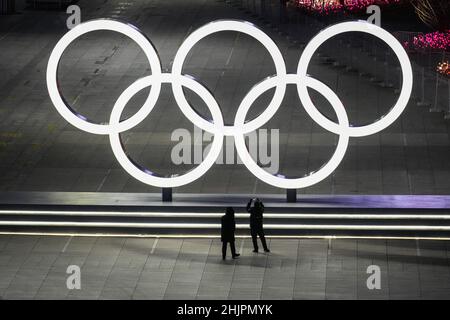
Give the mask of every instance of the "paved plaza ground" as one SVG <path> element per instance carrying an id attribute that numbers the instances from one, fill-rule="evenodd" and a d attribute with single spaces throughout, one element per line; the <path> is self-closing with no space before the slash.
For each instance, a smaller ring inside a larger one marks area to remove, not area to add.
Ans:
<path id="1" fill-rule="evenodd" d="M 219 239 L 170 239 L 30 236 L 0 236 L 0 296 L 4 299 L 324 299 L 450 299 L 450 241 L 334 239 L 271 239 L 269 244 L 272 252 L 268 254 L 252 254 L 251 239 L 238 239 L 236 245 L 242 255 L 239 259 L 222 261 L 220 251 L 221 245 Z M 81 271 L 81 290 L 68 290 L 66 286 L 68 265 L 78 265 Z M 381 271 L 381 290 L 368 290 L 366 283 L 369 276 L 366 272 L 369 265 L 378 265 Z"/>

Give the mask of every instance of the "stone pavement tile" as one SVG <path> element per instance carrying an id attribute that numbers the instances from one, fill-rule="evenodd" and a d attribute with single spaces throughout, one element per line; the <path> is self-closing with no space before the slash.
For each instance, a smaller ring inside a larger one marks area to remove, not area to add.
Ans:
<path id="1" fill-rule="evenodd" d="M 389 275 L 388 284 L 389 282 L 389 295 L 390 299 L 419 299 L 421 295 L 420 288 L 420 279 L 417 253 L 418 255 L 418 243 L 415 241 L 401 241 L 389 240 L 387 243 L 387 247 Z"/>
<path id="2" fill-rule="evenodd" d="M 98 299 L 102 290 L 105 286 L 105 284 L 111 269 L 99 266 L 80 265 L 80 279 L 81 289 L 76 289 L 68 290 L 67 299 L 79 299 L 85 297 L 88 299 Z M 65 272 L 55 266 L 48 275 L 47 279 L 51 279 L 53 274 L 55 276 L 54 281 L 59 281 L 58 277 L 61 276 L 61 272 Z M 64 284 L 66 285 L 67 278 L 68 274 L 63 275 L 65 276 Z"/>
<path id="3" fill-rule="evenodd" d="M 22 255 L 14 255 L 14 254 L 10 252 L 11 253 L 4 252 L 0 257 L 0 267 L 3 268 L 12 267 L 16 266 L 18 268 L 26 258 L 26 256 L 21 254 Z"/>
<path id="4" fill-rule="evenodd" d="M 61 169 L 54 168 L 50 169 L 35 168 L 32 172 L 27 178 L 21 186 L 22 189 L 26 191 L 31 191 L 35 190 L 44 191 L 71 191 L 73 183 L 74 183 L 80 174 L 80 169 L 71 169 L 67 168 Z"/>
<path id="5" fill-rule="evenodd" d="M 172 276 L 172 271 L 168 271 L 164 270 L 163 271 L 157 270 L 145 270 L 140 274 L 139 283 L 145 283 L 152 284 L 150 283 L 161 284 L 167 284 L 170 280 Z"/>
<path id="6" fill-rule="evenodd" d="M 171 270 L 175 267 L 176 261 L 180 251 L 183 240 L 176 240 L 172 241 L 165 239 L 159 239 L 153 253 L 151 253 L 144 267 L 145 271 L 150 269 L 153 270 Z"/>
<path id="7" fill-rule="evenodd" d="M 50 270 L 50 267 L 45 268 L 32 266 L 24 265 L 17 271 L 12 282 L 12 284 L 22 284 L 26 283 L 30 281 L 35 282 L 41 282 L 45 279 L 48 274 Z"/>
<path id="8" fill-rule="evenodd" d="M 68 294 L 68 290 L 65 288 L 63 289 L 51 287 L 41 287 L 34 297 L 34 299 L 41 300 L 61 300 L 66 299 L 66 298 Z"/>
<path id="9" fill-rule="evenodd" d="M 416 242 L 418 253 L 419 269 L 421 296 L 421 298 L 426 299 L 435 299 L 433 298 L 441 299 L 444 297 L 450 297 L 450 271 L 449 267 L 445 241 L 418 241 Z"/>
<path id="10" fill-rule="evenodd" d="M 357 288 L 357 299 L 362 300 L 388 300 L 389 298 L 389 293 L 387 288 L 382 283 L 381 290 L 375 289 L 370 290 L 364 285 Z"/>
<path id="11" fill-rule="evenodd" d="M 132 256 L 136 255 L 137 256 L 144 256 L 146 257 L 151 251 L 156 240 L 157 239 L 151 238 L 127 238 L 123 247 L 120 257 L 126 257 L 130 255 Z"/>
<path id="12" fill-rule="evenodd" d="M 380 275 L 380 283 L 381 289 L 369 289 L 367 284 L 368 278 L 374 273 L 367 273 L 367 268 L 358 271 L 357 278 L 357 299 L 389 299 L 389 276 L 387 268 L 380 267 L 381 272 Z M 371 262 L 364 265 L 372 265 L 372 263 L 379 266 L 382 264 L 375 261 Z M 369 282 L 373 284 L 373 281 Z"/>
<path id="13" fill-rule="evenodd" d="M 25 252 L 30 251 L 34 248 L 40 237 L 36 236 L 27 237 L 19 236 L 14 235 L 10 237 L 10 241 L 8 243 L 4 248 L 3 251 L 8 252 Z"/>
<path id="14" fill-rule="evenodd" d="M 263 276 L 265 268 L 267 261 L 267 255 L 259 253 L 260 254 L 250 253 L 248 255 L 244 255 L 235 261 L 235 274 L 238 275 L 242 273 L 251 273 L 255 275 Z M 250 246 L 249 248 L 244 251 L 251 252 Z"/>
<path id="15" fill-rule="evenodd" d="M 435 277 L 433 278 L 426 275 L 426 279 L 421 277 L 420 281 L 421 299 L 450 299 L 450 286 L 448 278 L 446 282 L 445 280 L 439 277 Z"/>
<path id="16" fill-rule="evenodd" d="M 32 252 L 34 253 L 30 253 L 24 262 L 24 264 L 27 268 L 31 268 L 47 270 L 53 265 L 58 256 L 58 252 L 56 253 L 38 253 Z"/>
<path id="17" fill-rule="evenodd" d="M 263 281 L 263 288 L 270 287 L 282 287 L 292 291 L 294 286 L 295 276 L 294 274 L 288 275 L 282 273 L 274 272 L 269 272 L 267 270 Z"/>
<path id="18" fill-rule="evenodd" d="M 108 169 L 92 169 L 81 172 L 76 181 L 72 184 L 71 189 L 72 192 L 94 192 L 98 191 L 101 187 L 104 180 L 108 174 Z"/>
<path id="19" fill-rule="evenodd" d="M 91 247 L 90 255 L 97 255 L 108 254 L 113 256 L 117 256 L 120 252 L 125 242 L 125 239 L 121 238 L 99 237 L 92 248 Z"/>
<path id="20" fill-rule="evenodd" d="M 140 299 L 138 300 L 147 299 L 163 299 L 167 288 L 167 283 L 147 282 L 139 282 L 137 285 L 133 294 L 133 299 Z"/>
<path id="21" fill-rule="evenodd" d="M 110 271 L 111 271 L 111 268 L 106 268 L 102 266 L 99 267 L 87 266 L 84 265 L 80 267 L 81 276 L 83 280 L 83 282 L 92 283 L 102 283 L 102 285 L 105 283 Z"/>
<path id="22" fill-rule="evenodd" d="M 165 295 L 165 299 L 176 299 L 180 297 L 185 297 L 182 299 L 195 299 L 199 287 L 210 246 L 211 246 L 211 241 L 203 241 L 187 239 L 183 241 L 181 248 L 166 290 Z"/>
<path id="23" fill-rule="evenodd" d="M 289 300 L 293 299 L 293 291 L 288 287 L 281 286 L 278 286 L 274 287 L 263 287 L 261 295 L 261 299 L 266 300 Z"/>
<path id="24" fill-rule="evenodd" d="M 202 282 L 199 287 L 198 289 L 196 298 L 199 299 L 213 299 L 210 297 L 225 297 L 222 299 L 227 299 L 231 288 L 231 282 L 225 281 L 213 281 L 209 282 Z"/>
<path id="25" fill-rule="evenodd" d="M 213 272 L 205 271 L 203 272 L 201 282 L 215 282 L 213 281 L 222 282 L 231 282 L 233 278 L 233 276 L 234 270 L 232 269 L 225 272 Z"/>
<path id="26" fill-rule="evenodd" d="M 327 270 L 326 287 L 326 299 L 337 299 L 335 298 L 343 299 L 356 299 L 357 297 L 356 293 L 357 283 L 357 278 L 355 272 L 333 272 L 331 268 Z"/>
<path id="27" fill-rule="evenodd" d="M 120 287 L 115 286 L 117 287 L 105 287 L 101 292 L 99 299 L 104 300 L 129 300 L 132 298 L 135 288 L 135 286 L 128 287 L 118 286 Z"/>
<path id="28" fill-rule="evenodd" d="M 20 275 L 16 275 L 12 280 L 9 285 L 5 290 L 3 294 L 4 299 L 33 299 L 36 294 L 41 286 L 45 278 L 45 275 L 39 274 L 35 274 L 32 272 L 26 275 L 23 271 Z"/>
<path id="29" fill-rule="evenodd" d="M 102 291 L 103 287 L 88 286 L 84 286 L 83 283 L 80 290 L 74 289 L 75 290 L 70 290 L 69 292 L 65 297 L 66 299 L 71 300 L 98 300 Z"/>
<path id="30" fill-rule="evenodd" d="M 417 243 L 414 241 L 402 241 L 388 240 L 387 245 L 388 263 L 389 271 L 400 272 L 413 272 L 418 273 L 418 259 L 417 255 L 418 251 Z"/>
<path id="31" fill-rule="evenodd" d="M 114 269 L 109 272 L 109 273 L 107 278 L 105 282 L 105 288 L 129 287 L 135 287 L 139 279 L 140 271 L 125 271 L 123 270 L 117 271 Z"/>
<path id="32" fill-rule="evenodd" d="M 58 267 L 58 268 L 66 270 L 68 266 L 75 265 L 80 267 L 84 265 L 85 262 L 87 257 L 87 253 L 81 253 L 83 254 L 75 253 L 60 253 L 58 257 L 55 260 L 52 265 L 52 267 Z"/>
<path id="33" fill-rule="evenodd" d="M 103 270 L 107 269 L 111 269 L 114 265 L 117 259 L 117 255 L 115 254 L 109 255 L 111 254 L 106 253 L 100 254 L 102 255 L 97 255 L 90 253 L 88 257 L 86 258 L 83 267 L 88 267 L 103 268 Z"/>
<path id="34" fill-rule="evenodd" d="M 195 272 L 190 271 L 186 272 L 175 271 L 172 273 L 170 281 L 172 282 L 183 283 L 194 283 L 198 284 L 201 280 L 202 278 L 203 270 L 198 270 L 200 271 L 193 271 Z"/>
<path id="35" fill-rule="evenodd" d="M 73 237 L 65 243 L 66 248 L 65 252 L 69 254 L 71 253 L 88 254 L 91 250 L 95 243 L 97 239 L 93 237 Z"/>
<path id="36" fill-rule="evenodd" d="M 169 254 L 167 257 L 160 253 L 150 256 L 146 263 L 144 267 L 144 270 L 173 270 L 175 266 L 176 262 L 176 259 L 177 255 L 175 255 Z"/>
<path id="37" fill-rule="evenodd" d="M 222 252 L 221 254 L 222 247 L 222 243 L 219 238 L 212 241 L 208 256 L 207 255 L 206 263 L 204 269 L 204 273 L 222 273 L 224 272 L 233 274 L 233 270 L 229 268 L 227 264 L 233 260 L 228 260 L 224 261 L 222 259 Z M 236 250 L 239 251 L 240 249 L 241 243 L 238 238 L 235 244 L 236 246 Z M 229 259 L 230 251 L 227 247 L 228 259 Z M 242 255 L 244 253 L 238 252 Z"/>
<path id="38" fill-rule="evenodd" d="M 310 279 L 305 278 L 301 279 L 296 279 L 295 285 L 293 293 L 293 299 L 300 300 L 307 299 L 320 300 L 325 299 L 326 293 L 325 295 L 326 285 L 324 279 Z"/>
<path id="39" fill-rule="evenodd" d="M 30 300 L 34 299 L 36 292 L 36 290 L 26 290 L 29 288 L 14 288 L 16 289 L 11 289 L 3 292 L 2 297 L 2 299 L 7 300 Z"/>
<path id="40" fill-rule="evenodd" d="M 169 282 L 169 283 L 166 290 L 164 295 L 164 299 L 170 299 L 168 300 L 179 299 L 185 299 L 189 300 L 191 299 L 195 299 L 196 295 L 197 295 L 199 283 L 173 282 Z"/>
<path id="41" fill-rule="evenodd" d="M 4 291 L 9 287 L 13 279 L 14 279 L 15 273 L 4 273 L 0 268 L 0 296 L 3 295 Z"/>
<path id="42" fill-rule="evenodd" d="M 234 264 L 233 260 L 222 261 L 221 256 L 221 241 L 215 238 L 212 242 L 199 284 L 196 299 L 227 299 L 233 279 L 234 269 Z M 241 243 L 237 242 L 236 245 L 239 249 Z"/>
<path id="43" fill-rule="evenodd" d="M 291 259 L 293 258 L 281 259 L 277 258 L 272 261 L 273 257 L 271 254 L 268 258 L 267 268 L 264 275 L 263 286 L 262 285 L 263 294 L 267 293 L 268 297 L 273 290 L 275 295 L 288 295 L 291 300 L 294 289 L 297 269 L 296 268 L 296 259 Z M 272 250 L 276 252 L 276 247 L 272 245 Z M 296 246 L 294 251 L 296 258 L 297 248 Z M 290 252 L 288 256 L 291 254 Z"/>
<path id="44" fill-rule="evenodd" d="M 0 235 L 0 252 L 4 250 L 4 249 L 7 245 L 7 244 L 10 240 L 10 235 Z"/>
<path id="45" fill-rule="evenodd" d="M 240 289 L 249 288 L 256 289 L 260 290 L 262 288 L 263 284 L 263 279 L 259 277 L 253 276 L 250 274 L 244 274 L 242 275 L 234 278 L 232 284 L 232 288 L 235 289 Z"/>
<path id="46" fill-rule="evenodd" d="M 64 299 L 68 295 L 69 291 L 67 287 L 67 279 L 68 275 L 64 272 L 53 272 L 51 271 L 44 280 L 36 294 L 35 299 L 58 299 L 56 300 Z"/>
<path id="47" fill-rule="evenodd" d="M 229 294 L 228 299 L 233 300 L 259 300 L 261 297 L 261 289 L 247 288 L 234 288 L 232 287 Z"/>
<path id="48" fill-rule="evenodd" d="M 139 277 L 142 272 L 143 268 L 142 264 L 138 265 L 134 265 L 122 266 L 124 265 L 117 266 L 117 264 L 115 264 L 111 270 L 109 276 L 112 277 L 133 277 L 131 278 Z"/>
<path id="49" fill-rule="evenodd" d="M 202 254 L 195 253 L 191 254 L 185 254 L 181 255 L 177 258 L 177 262 L 174 267 L 174 272 L 195 272 L 199 270 L 203 270 L 205 265 L 206 258 L 206 254 Z"/>
<path id="50" fill-rule="evenodd" d="M 414 273 L 405 273 L 395 274 L 389 273 L 389 299 L 420 299 L 421 297 L 420 286 L 419 281 L 418 274 Z"/>
<path id="51" fill-rule="evenodd" d="M 263 276 L 267 262 L 267 254 L 257 253 L 252 253 L 250 247 L 247 249 L 243 249 L 244 252 L 249 252 L 248 254 L 244 254 L 238 259 L 234 260 L 235 264 L 235 274 L 246 273 L 254 273 L 252 274 Z M 248 246 L 246 244 L 244 247 Z"/>
<path id="52" fill-rule="evenodd" d="M 133 300 L 161 300 L 164 298 L 164 294 L 165 288 L 164 289 L 156 290 L 149 292 L 146 290 L 142 290 L 141 288 L 137 288 L 134 292 L 133 296 L 132 297 Z"/>
<path id="53" fill-rule="evenodd" d="M 329 242 L 326 240 L 299 240 L 297 266 L 293 294 L 293 299 L 304 299 L 308 298 L 317 299 L 325 299 L 326 280 L 327 260 Z"/>
<path id="54" fill-rule="evenodd" d="M 386 241 L 382 240 L 358 240 L 357 247 L 358 253 L 357 262 L 358 266 L 357 281 L 357 293 L 358 299 L 388 299 L 389 295 L 389 282 L 387 254 Z M 368 267 L 373 265 L 380 267 L 380 281 L 381 289 L 375 289 L 369 290 L 367 286 L 367 280 L 373 273 L 367 273 Z"/>
<path id="55" fill-rule="evenodd" d="M 124 189 L 129 179 L 132 179 L 128 174 L 121 169 L 112 169 L 106 177 L 101 186 L 99 190 L 101 192 L 122 192 Z"/>
<path id="56" fill-rule="evenodd" d="M 161 252 L 170 251 L 170 249 L 174 250 L 173 254 L 178 255 L 179 250 L 181 247 L 184 241 L 183 239 L 158 239 L 158 242 L 156 247 L 155 248 L 155 253 Z"/>
<path id="57" fill-rule="evenodd" d="M 32 250 L 33 252 L 42 253 L 59 251 L 63 250 L 65 245 L 69 239 L 69 237 L 41 237 L 38 241 Z"/>
<path id="58" fill-rule="evenodd" d="M 200 294 L 197 295 L 196 299 L 201 300 L 227 300 L 228 298 L 228 292 L 224 294 L 216 293 L 214 293 Z"/>

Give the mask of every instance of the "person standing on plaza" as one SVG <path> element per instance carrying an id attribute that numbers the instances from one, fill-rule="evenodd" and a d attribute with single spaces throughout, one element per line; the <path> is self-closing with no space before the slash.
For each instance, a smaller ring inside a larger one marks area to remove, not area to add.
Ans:
<path id="1" fill-rule="evenodd" d="M 227 244 L 229 243 L 231 248 L 232 258 L 235 259 L 241 255 L 236 253 L 235 244 L 235 232 L 236 226 L 234 213 L 234 209 L 231 207 L 227 207 L 225 215 L 221 219 L 221 230 L 222 252 L 222 257 L 224 261 L 226 258 Z"/>
<path id="2" fill-rule="evenodd" d="M 251 235 L 253 243 L 254 250 L 253 251 L 254 253 L 258 253 L 258 247 L 257 238 L 259 235 L 264 251 L 269 253 L 270 251 L 267 245 L 263 228 L 263 218 L 264 206 L 262 202 L 257 198 L 256 199 L 252 199 L 248 202 L 247 206 L 247 210 L 250 214 L 250 227 Z"/>

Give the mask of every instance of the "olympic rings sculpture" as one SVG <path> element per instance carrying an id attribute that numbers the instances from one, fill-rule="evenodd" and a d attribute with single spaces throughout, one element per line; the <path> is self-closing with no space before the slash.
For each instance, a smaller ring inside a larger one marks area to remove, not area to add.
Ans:
<path id="1" fill-rule="evenodd" d="M 171 73 L 162 73 L 159 57 L 154 47 L 144 34 L 132 25 L 110 19 L 99 19 L 80 24 L 64 35 L 57 43 L 50 56 L 47 68 L 47 84 L 50 97 L 57 111 L 72 125 L 86 132 L 102 135 L 108 135 L 114 155 L 125 170 L 136 179 L 148 185 L 165 188 L 182 186 L 194 181 L 207 172 L 214 163 L 221 152 L 224 136 L 233 136 L 239 157 L 248 169 L 259 179 L 273 186 L 286 189 L 304 188 L 316 184 L 330 175 L 338 166 L 344 157 L 350 137 L 362 137 L 377 133 L 391 125 L 403 112 L 411 95 L 413 80 L 411 64 L 407 54 L 402 46 L 390 33 L 379 27 L 364 21 L 343 22 L 327 28 L 314 37 L 305 48 L 298 63 L 297 74 L 288 74 L 281 52 L 269 36 L 249 22 L 232 20 L 222 20 L 211 22 L 198 29 L 187 37 L 175 55 Z M 368 125 L 360 126 L 351 126 L 342 102 L 330 88 L 307 74 L 307 69 L 313 55 L 321 44 L 335 35 L 354 31 L 368 33 L 383 40 L 394 52 L 399 60 L 403 77 L 402 87 L 397 101 L 390 111 L 380 119 Z M 63 53 L 70 43 L 82 35 L 96 30 L 106 30 L 118 32 L 134 40 L 144 52 L 151 68 L 151 75 L 138 79 L 123 92 L 115 103 L 108 124 L 99 124 L 89 120 L 72 109 L 61 94 L 58 84 L 58 66 Z M 190 76 L 182 74 L 183 65 L 188 54 L 196 43 L 207 36 L 222 31 L 234 31 L 246 34 L 259 41 L 267 50 L 275 63 L 276 74 L 260 82 L 249 91 L 240 104 L 232 126 L 225 125 L 219 105 L 213 95 L 202 85 Z M 336 149 L 330 160 L 318 170 L 300 178 L 289 178 L 268 173 L 254 161 L 246 147 L 244 135 L 258 129 L 270 120 L 280 107 L 288 84 L 296 85 L 300 100 L 309 116 L 321 127 L 340 136 Z M 137 166 L 128 156 L 123 148 L 119 134 L 137 125 L 148 116 L 156 104 L 163 83 L 171 84 L 175 99 L 183 114 L 196 126 L 214 135 L 213 141 L 209 152 L 202 163 L 192 170 L 183 174 L 166 177 L 159 176 L 147 169 Z M 141 108 L 133 116 L 121 121 L 121 115 L 127 103 L 137 92 L 151 86 L 148 97 Z M 338 124 L 327 118 L 314 106 L 308 91 L 308 87 L 320 93 L 328 100 L 337 116 Z M 259 96 L 271 88 L 275 88 L 275 93 L 268 107 L 254 119 L 246 122 L 246 116 L 251 106 Z M 211 112 L 212 120 L 204 118 L 193 110 L 183 93 L 183 87 L 190 89 L 203 100 Z"/>

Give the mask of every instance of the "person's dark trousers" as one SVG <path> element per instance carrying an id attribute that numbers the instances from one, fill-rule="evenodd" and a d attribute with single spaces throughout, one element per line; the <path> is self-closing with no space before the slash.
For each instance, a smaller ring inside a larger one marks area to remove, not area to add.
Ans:
<path id="1" fill-rule="evenodd" d="M 253 246 L 255 251 L 258 251 L 258 247 L 257 238 L 259 236 L 263 247 L 265 251 L 269 250 L 267 246 L 267 245 L 265 237 L 263 230 L 256 230 L 258 231 L 253 231 L 251 235 L 252 237 Z"/>
<path id="2" fill-rule="evenodd" d="M 229 243 L 230 245 L 232 256 L 233 257 L 237 256 L 236 255 L 235 243 L 234 241 L 230 242 L 225 242 L 225 240 L 222 244 L 222 255 L 223 259 L 225 259 L 227 250 L 227 244 Z"/>

